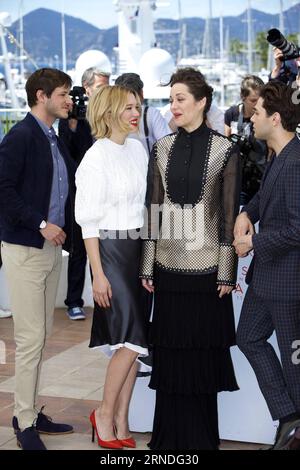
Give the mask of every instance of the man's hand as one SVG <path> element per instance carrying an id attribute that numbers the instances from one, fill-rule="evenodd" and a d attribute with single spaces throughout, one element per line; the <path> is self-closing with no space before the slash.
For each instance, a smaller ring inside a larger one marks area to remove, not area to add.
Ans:
<path id="1" fill-rule="evenodd" d="M 70 129 L 75 132 L 76 131 L 78 122 L 77 119 L 71 118 L 69 119 L 68 120 L 68 124 Z"/>
<path id="2" fill-rule="evenodd" d="M 273 52 L 275 63 L 275 65 L 271 73 L 271 78 L 276 78 L 279 76 L 282 65 L 282 60 L 281 60 L 283 56 L 283 52 L 279 49 L 275 47 L 273 48 Z"/>
<path id="3" fill-rule="evenodd" d="M 248 216 L 246 212 L 241 212 L 243 213 L 240 213 L 236 220 L 234 228 L 234 236 L 235 238 L 243 236 L 248 234 L 253 235 L 255 232 L 254 227 Z"/>
<path id="4" fill-rule="evenodd" d="M 40 229 L 40 232 L 44 238 L 50 242 L 53 246 L 57 246 L 65 244 L 64 243 L 66 238 L 66 234 L 65 233 L 60 227 L 54 224 L 47 222 L 47 224 L 45 228 L 44 229 Z"/>
<path id="5" fill-rule="evenodd" d="M 252 240 L 252 234 L 247 234 L 249 235 L 245 235 L 237 237 L 236 237 L 232 245 L 236 248 L 235 249 L 236 254 L 240 257 L 244 257 L 251 251 L 253 247 Z"/>

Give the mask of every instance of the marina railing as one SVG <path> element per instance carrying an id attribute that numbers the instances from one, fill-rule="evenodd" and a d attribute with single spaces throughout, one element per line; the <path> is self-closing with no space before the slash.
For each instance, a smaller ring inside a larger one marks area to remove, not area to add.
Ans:
<path id="1" fill-rule="evenodd" d="M 11 128 L 11 127 L 24 118 L 27 113 L 29 109 L 25 108 L 0 108 L 0 141 L 1 141 L 3 137 Z"/>

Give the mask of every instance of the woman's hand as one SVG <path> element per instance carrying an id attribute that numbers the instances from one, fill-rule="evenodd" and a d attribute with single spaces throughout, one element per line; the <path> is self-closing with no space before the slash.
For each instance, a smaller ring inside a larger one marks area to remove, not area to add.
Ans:
<path id="1" fill-rule="evenodd" d="M 108 280 L 104 274 L 101 275 L 93 278 L 92 291 L 93 289 L 93 296 L 96 303 L 101 307 L 106 308 L 110 307 L 110 300 L 112 297 L 112 291 L 111 286 Z"/>
<path id="2" fill-rule="evenodd" d="M 148 292 L 153 293 L 154 291 L 153 281 L 150 279 L 142 279 L 142 284 L 143 286 Z"/>
<path id="3" fill-rule="evenodd" d="M 221 298 L 226 294 L 230 294 L 232 292 L 233 288 L 233 286 L 221 285 L 219 285 L 217 289 L 219 292 L 219 298 Z"/>

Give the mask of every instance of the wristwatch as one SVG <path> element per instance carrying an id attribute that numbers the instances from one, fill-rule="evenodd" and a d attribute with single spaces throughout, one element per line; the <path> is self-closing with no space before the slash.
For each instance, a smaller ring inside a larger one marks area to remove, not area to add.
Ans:
<path id="1" fill-rule="evenodd" d="M 47 224 L 48 223 L 44 220 L 40 223 L 39 228 L 42 229 L 46 228 Z"/>

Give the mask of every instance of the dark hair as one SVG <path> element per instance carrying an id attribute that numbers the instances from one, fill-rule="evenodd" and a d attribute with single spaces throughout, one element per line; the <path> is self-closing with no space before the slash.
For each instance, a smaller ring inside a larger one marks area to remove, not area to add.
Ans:
<path id="1" fill-rule="evenodd" d="M 259 77 L 254 75 L 246 75 L 243 79 L 241 83 L 241 88 L 240 92 L 241 98 L 245 98 L 249 96 L 252 90 L 253 91 L 260 91 L 264 84 L 263 80 Z"/>
<path id="2" fill-rule="evenodd" d="M 260 96 L 263 100 L 263 107 L 266 111 L 266 115 L 270 116 L 276 112 L 280 113 L 282 126 L 286 131 L 295 132 L 297 126 L 300 121 L 300 106 L 296 103 L 294 94 L 296 90 L 289 86 L 288 86 L 282 82 L 275 80 L 263 86 L 260 92 Z"/>
<path id="3" fill-rule="evenodd" d="M 213 88 L 208 85 L 204 76 L 200 71 L 195 69 L 191 67 L 177 69 L 176 73 L 173 73 L 168 84 L 172 87 L 175 83 L 181 83 L 185 84 L 188 88 L 190 93 L 192 94 L 196 101 L 199 101 L 205 97 L 206 99 L 206 104 L 204 110 L 204 116 L 209 110 L 211 105 L 213 92 Z"/>
<path id="4" fill-rule="evenodd" d="M 115 85 L 121 86 L 134 91 L 140 95 L 141 95 L 144 85 L 144 84 L 139 75 L 135 73 L 124 73 L 118 77 L 117 78 L 115 82 Z"/>
<path id="5" fill-rule="evenodd" d="M 37 103 L 37 99 L 36 94 L 38 90 L 43 90 L 46 96 L 50 98 L 55 88 L 64 86 L 71 88 L 72 84 L 71 77 L 65 73 L 57 69 L 49 68 L 43 68 L 37 70 L 31 74 L 26 83 L 25 87 L 27 95 L 27 99 L 29 107 L 33 107 Z"/>

